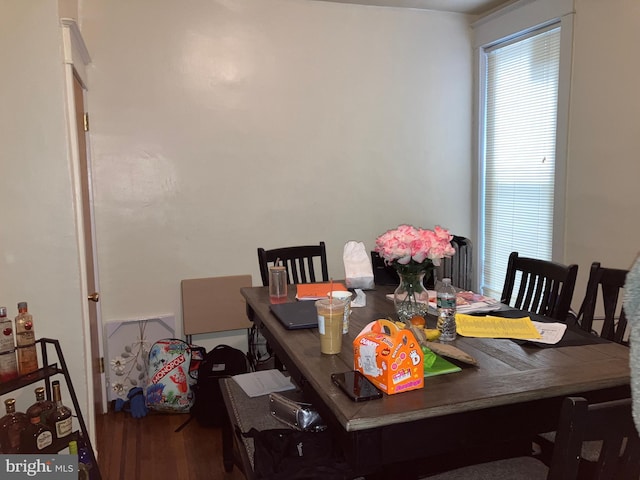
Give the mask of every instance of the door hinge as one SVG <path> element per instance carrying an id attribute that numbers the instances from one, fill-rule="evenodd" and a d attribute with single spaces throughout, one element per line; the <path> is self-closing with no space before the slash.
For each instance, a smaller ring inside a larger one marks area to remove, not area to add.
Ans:
<path id="1" fill-rule="evenodd" d="M 99 362 L 99 369 L 101 374 L 103 374 L 105 372 L 104 367 L 104 357 L 100 357 Z"/>
<path id="2" fill-rule="evenodd" d="M 89 114 L 85 112 L 83 116 L 83 127 L 85 132 L 88 132 L 89 130 Z"/>

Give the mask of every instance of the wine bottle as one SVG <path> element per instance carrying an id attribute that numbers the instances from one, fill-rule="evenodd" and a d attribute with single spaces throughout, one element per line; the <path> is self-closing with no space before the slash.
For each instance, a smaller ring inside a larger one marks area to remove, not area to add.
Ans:
<path id="1" fill-rule="evenodd" d="M 6 415 L 0 418 L 0 453 L 5 454 L 15 454 L 20 452 L 20 446 L 21 432 L 25 429 L 28 424 L 28 419 L 24 413 L 15 411 L 15 399 L 9 398 L 5 400 Z"/>
<path id="2" fill-rule="evenodd" d="M 20 453 L 26 454 L 33 453 L 37 453 L 51 445 L 53 442 L 53 436 L 51 427 L 41 422 L 41 411 L 37 408 L 32 410 L 32 413 L 30 417 L 30 424 L 21 432 Z"/>
<path id="3" fill-rule="evenodd" d="M 28 307 L 27 302 L 20 302 L 18 305 L 18 314 L 15 319 L 17 354 L 18 369 L 20 375 L 25 375 L 33 372 L 38 369 L 38 365 L 37 352 L 35 344 L 35 330 L 32 315 L 28 313 Z"/>
<path id="4" fill-rule="evenodd" d="M 55 402 L 55 406 L 48 418 L 48 424 L 52 429 L 56 439 L 61 439 L 69 436 L 72 432 L 72 413 L 70 409 L 62 403 L 60 387 L 60 382 L 56 380 L 52 382 L 53 400 Z"/>
<path id="5" fill-rule="evenodd" d="M 0 309 L 0 384 L 18 377 L 18 368 L 15 349 L 14 329 L 12 320 L 6 316 L 6 307 L 2 306 Z"/>
<path id="6" fill-rule="evenodd" d="M 45 399 L 45 391 L 44 387 L 37 387 L 35 390 L 36 402 L 29 407 L 26 411 L 27 418 L 31 418 L 34 411 L 40 411 L 41 423 L 46 424 L 49 416 L 55 408 L 56 406 L 54 402 L 50 400 Z"/>
<path id="7" fill-rule="evenodd" d="M 89 451 L 89 447 L 85 441 L 82 433 L 79 433 L 78 440 L 78 460 L 79 480 L 91 480 L 94 476 L 92 469 L 93 465 Z"/>

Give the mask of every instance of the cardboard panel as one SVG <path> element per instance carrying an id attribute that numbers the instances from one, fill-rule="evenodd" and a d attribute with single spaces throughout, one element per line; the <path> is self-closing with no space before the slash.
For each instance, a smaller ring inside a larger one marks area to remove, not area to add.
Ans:
<path id="1" fill-rule="evenodd" d="M 252 325 L 246 314 L 246 303 L 240 292 L 240 288 L 252 286 L 252 275 L 238 275 L 236 276 L 213 277 L 207 278 L 182 280 L 181 285 L 182 297 L 183 327 L 185 335 L 193 335 L 248 328 Z"/>

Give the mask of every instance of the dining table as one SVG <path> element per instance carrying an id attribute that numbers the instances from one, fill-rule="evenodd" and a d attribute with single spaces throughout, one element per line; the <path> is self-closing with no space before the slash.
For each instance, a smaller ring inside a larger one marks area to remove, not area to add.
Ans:
<path id="1" fill-rule="evenodd" d="M 363 292 L 366 306 L 352 307 L 348 333 L 343 335 L 342 348 L 339 354 L 327 355 L 321 353 L 318 328 L 291 330 L 284 328 L 271 311 L 268 287 L 246 287 L 241 289 L 248 316 L 265 338 L 274 355 L 316 408 L 335 436 L 337 442 L 354 472 L 361 475 L 383 472 L 390 478 L 409 478 L 415 473 L 433 472 L 471 462 L 529 453 L 532 439 L 536 434 L 554 430 L 557 424 L 562 400 L 568 396 L 580 396 L 594 402 L 630 396 L 629 348 L 600 338 L 570 324 L 561 341 L 554 345 L 544 345 L 529 341 L 517 341 L 506 338 L 476 338 L 459 336 L 450 343 L 475 358 L 475 365 L 449 360 L 462 368 L 458 372 L 425 377 L 423 388 L 390 395 L 385 393 L 382 398 L 363 402 L 354 402 L 331 381 L 331 374 L 354 369 L 354 340 L 369 323 L 382 318 L 397 320 L 393 301 L 389 299 L 395 286 L 376 286 Z M 528 313 L 504 308 L 504 316 L 520 317 Z M 296 286 L 290 285 L 287 301 L 296 303 Z M 436 316 L 426 315 L 426 327 L 435 328 Z"/>

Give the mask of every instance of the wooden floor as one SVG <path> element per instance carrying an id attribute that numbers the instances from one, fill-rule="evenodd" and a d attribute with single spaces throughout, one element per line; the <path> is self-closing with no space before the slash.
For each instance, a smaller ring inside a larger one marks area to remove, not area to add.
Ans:
<path id="1" fill-rule="evenodd" d="M 221 480 L 245 480 L 243 475 L 235 466 L 231 473 L 226 473 L 223 469 L 221 447 L 221 432 L 219 428 L 203 428 L 194 419 L 178 433 L 174 432 L 183 422 L 189 418 L 189 414 L 168 414 L 152 413 L 140 419 L 135 419 L 127 412 L 110 412 L 103 415 L 98 415 L 96 421 L 96 432 L 98 460 L 103 480 L 204 480 L 208 479 Z"/>

